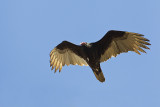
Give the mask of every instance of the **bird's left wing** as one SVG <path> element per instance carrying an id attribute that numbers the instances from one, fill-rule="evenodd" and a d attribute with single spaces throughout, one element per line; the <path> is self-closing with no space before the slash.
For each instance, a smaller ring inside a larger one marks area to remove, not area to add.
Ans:
<path id="1" fill-rule="evenodd" d="M 82 46 L 79 46 L 74 44 L 67 41 L 63 41 L 63 42 L 56 46 L 50 53 L 50 66 L 52 66 L 52 71 L 55 67 L 55 72 L 56 72 L 58 68 L 60 73 L 60 70 L 61 72 L 62 66 L 67 65 L 67 66 L 71 64 L 73 65 L 77 65 L 76 64 L 81 66 L 84 65 L 88 66 L 87 62 L 83 59 L 84 54 L 83 51 Z"/>
<path id="2" fill-rule="evenodd" d="M 144 35 L 136 33 L 121 31 L 116 31 L 112 30 L 108 32 L 107 32 L 104 37 L 95 43 L 98 47 L 99 52 L 102 52 L 100 53 L 101 55 L 100 62 L 102 62 L 106 61 L 112 57 L 116 57 L 118 54 L 130 51 L 133 51 L 140 55 L 140 52 L 139 51 L 146 53 L 142 48 L 149 49 L 146 45 L 150 45 L 149 40 L 143 37 Z"/>

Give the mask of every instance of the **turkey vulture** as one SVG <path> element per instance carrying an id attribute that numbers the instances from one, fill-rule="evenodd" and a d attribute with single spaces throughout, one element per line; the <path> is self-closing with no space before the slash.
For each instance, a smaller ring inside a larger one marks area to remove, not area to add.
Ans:
<path id="1" fill-rule="evenodd" d="M 152 45 L 149 43 L 149 40 L 143 37 L 144 35 L 136 33 L 129 32 L 123 31 L 110 30 L 105 34 L 103 38 L 96 42 L 90 43 L 82 42 L 81 45 L 76 45 L 70 42 L 66 41 L 64 41 L 55 47 L 50 53 L 50 66 L 52 67 L 52 71 L 55 67 L 55 72 L 56 72 L 58 68 L 60 73 L 62 66 L 67 65 L 67 66 L 71 64 L 74 65 L 78 65 L 82 66 L 83 65 L 90 66 L 95 76 L 100 82 L 104 82 L 105 80 L 105 78 L 101 69 L 100 64 L 102 62 L 106 61 L 112 57 L 116 57 L 118 54 L 130 51 L 133 51 L 140 55 L 140 53 L 139 51 L 146 53 L 142 48 L 149 49 L 146 45 Z"/>

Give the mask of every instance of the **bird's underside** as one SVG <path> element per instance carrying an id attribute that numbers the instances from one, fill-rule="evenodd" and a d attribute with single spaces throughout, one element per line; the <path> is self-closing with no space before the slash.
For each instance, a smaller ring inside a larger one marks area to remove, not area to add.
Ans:
<path id="1" fill-rule="evenodd" d="M 146 53 L 142 48 L 146 49 L 150 49 L 145 45 L 150 45 L 149 40 L 145 38 L 144 38 L 142 34 L 134 33 L 130 32 L 120 31 L 111 30 L 106 33 L 103 38 L 96 42 L 92 43 L 90 43 L 82 42 L 81 45 L 76 45 L 67 41 L 64 41 L 55 47 L 50 53 L 50 66 L 52 67 L 52 71 L 55 67 L 55 73 L 59 68 L 59 72 L 60 72 L 63 66 L 73 64 L 71 65 L 89 66 L 92 70 L 98 81 L 103 82 L 105 81 L 105 78 L 101 69 L 100 64 L 102 62 L 106 61 L 112 57 L 116 57 L 117 55 L 121 53 L 125 53 L 129 51 L 131 51 L 135 52 L 140 55 L 140 52 Z"/>

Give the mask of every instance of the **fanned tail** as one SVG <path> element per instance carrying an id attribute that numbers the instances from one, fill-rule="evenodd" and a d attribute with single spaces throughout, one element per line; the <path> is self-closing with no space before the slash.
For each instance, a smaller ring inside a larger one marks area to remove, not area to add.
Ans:
<path id="1" fill-rule="evenodd" d="M 97 70 L 93 70 L 93 72 L 97 79 L 98 80 L 101 82 L 104 82 L 105 80 L 105 78 L 101 69 L 99 68 L 98 72 Z"/>

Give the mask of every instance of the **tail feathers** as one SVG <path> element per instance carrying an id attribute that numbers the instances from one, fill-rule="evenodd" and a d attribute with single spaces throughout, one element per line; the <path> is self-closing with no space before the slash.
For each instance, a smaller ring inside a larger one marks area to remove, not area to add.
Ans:
<path id="1" fill-rule="evenodd" d="M 93 72 L 97 79 L 98 80 L 101 82 L 104 82 L 105 80 L 105 78 L 102 71 L 98 71 L 97 73 L 97 71 L 93 71 Z"/>

